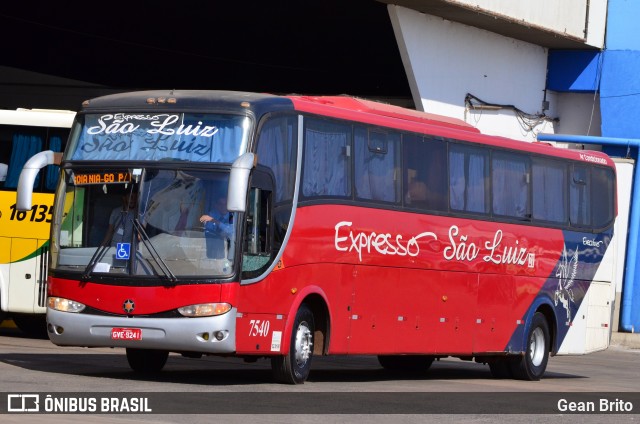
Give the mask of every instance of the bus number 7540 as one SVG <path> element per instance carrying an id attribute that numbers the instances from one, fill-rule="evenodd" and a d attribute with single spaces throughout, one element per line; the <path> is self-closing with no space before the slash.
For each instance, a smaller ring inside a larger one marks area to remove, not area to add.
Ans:
<path id="1" fill-rule="evenodd" d="M 268 320 L 250 320 L 250 326 L 249 337 L 265 337 L 269 334 L 270 323 Z"/>

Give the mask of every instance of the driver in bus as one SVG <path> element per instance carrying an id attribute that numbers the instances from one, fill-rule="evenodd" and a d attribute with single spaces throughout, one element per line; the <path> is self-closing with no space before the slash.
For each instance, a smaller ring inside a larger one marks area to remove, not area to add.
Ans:
<path id="1" fill-rule="evenodd" d="M 116 244 L 121 242 L 130 243 L 132 240 L 134 226 L 133 221 L 137 216 L 137 211 L 138 201 L 137 192 L 132 190 L 131 192 L 122 195 L 122 206 L 112 210 L 109 219 L 109 226 L 101 245 L 107 245 L 116 246 Z"/>
<path id="2" fill-rule="evenodd" d="M 219 259 L 226 258 L 226 250 L 228 247 L 228 241 L 231 237 L 233 229 L 232 220 L 232 214 L 227 211 L 226 204 L 226 196 L 220 196 L 217 197 L 209 211 L 200 217 L 200 222 L 204 224 L 204 228 L 207 250 L 207 258 Z"/>

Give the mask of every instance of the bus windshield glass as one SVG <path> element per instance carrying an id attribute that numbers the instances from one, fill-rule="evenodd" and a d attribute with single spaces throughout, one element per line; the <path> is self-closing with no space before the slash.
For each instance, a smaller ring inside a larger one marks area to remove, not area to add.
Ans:
<path id="1" fill-rule="evenodd" d="M 227 114 L 179 113 L 105 113 L 80 115 L 66 154 L 65 160 L 137 161 L 179 160 L 183 161 L 229 163 L 246 150 L 250 120 L 247 116 Z"/>
<path id="2" fill-rule="evenodd" d="M 60 219 L 53 223 L 52 269 L 80 274 L 85 278 L 103 274 L 147 276 L 175 282 L 183 278 L 212 278 L 232 275 L 235 248 L 236 216 L 226 210 L 228 172 L 178 169 L 160 168 L 107 169 L 84 171 L 77 168 L 68 173 L 64 184 L 60 184 L 56 206 Z"/>

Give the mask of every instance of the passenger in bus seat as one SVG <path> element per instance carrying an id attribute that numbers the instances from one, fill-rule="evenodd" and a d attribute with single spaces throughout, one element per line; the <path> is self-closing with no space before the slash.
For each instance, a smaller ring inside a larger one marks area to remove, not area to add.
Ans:
<path id="1" fill-rule="evenodd" d="M 432 210 L 442 210 L 446 209 L 446 195 L 442 191 L 440 185 L 435 181 L 429 181 L 429 184 L 417 179 L 410 182 L 408 190 L 405 199 L 407 204 L 416 208 Z"/>
<path id="2" fill-rule="evenodd" d="M 406 194 L 405 198 L 407 205 L 418 206 L 423 205 L 427 201 L 428 191 L 426 184 L 422 181 L 414 180 L 409 183 L 409 187 Z"/>

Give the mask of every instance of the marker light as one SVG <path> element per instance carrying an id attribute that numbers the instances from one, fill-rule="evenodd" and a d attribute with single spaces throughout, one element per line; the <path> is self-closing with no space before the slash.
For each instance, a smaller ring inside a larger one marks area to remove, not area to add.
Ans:
<path id="1" fill-rule="evenodd" d="M 57 297 L 48 297 L 48 304 L 49 308 L 60 311 L 65 312 L 77 313 L 83 311 L 87 307 L 83 304 L 75 301 Z"/>
<path id="2" fill-rule="evenodd" d="M 185 306 L 177 309 L 183 316 L 190 317 L 198 317 L 215 316 L 224 314 L 231 310 L 231 305 L 227 303 L 209 303 L 205 304 L 200 304 Z"/>

